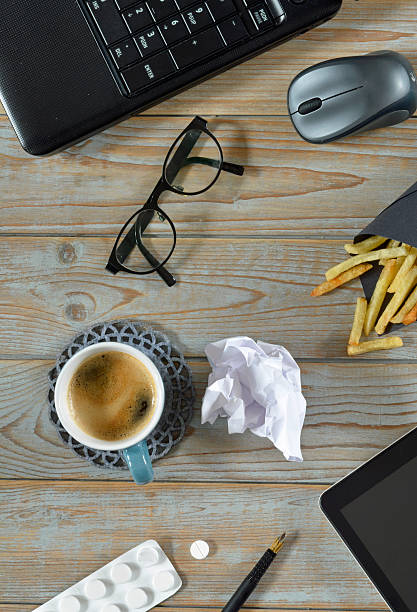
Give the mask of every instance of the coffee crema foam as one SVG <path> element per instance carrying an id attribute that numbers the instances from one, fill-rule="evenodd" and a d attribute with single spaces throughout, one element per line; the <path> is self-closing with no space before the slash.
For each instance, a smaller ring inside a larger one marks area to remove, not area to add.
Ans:
<path id="1" fill-rule="evenodd" d="M 152 375 L 143 363 L 129 354 L 117 351 L 109 351 L 92 356 L 82 363 L 71 379 L 68 394 L 69 411 L 74 422 L 87 434 L 95 438 L 110 441 L 117 441 L 137 435 L 151 420 L 155 411 L 157 391 Z"/>

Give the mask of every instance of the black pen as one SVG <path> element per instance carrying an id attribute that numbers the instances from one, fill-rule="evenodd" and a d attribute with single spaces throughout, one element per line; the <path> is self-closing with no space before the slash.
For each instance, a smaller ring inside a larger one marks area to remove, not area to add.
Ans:
<path id="1" fill-rule="evenodd" d="M 254 590 L 262 577 L 265 573 L 272 562 L 283 545 L 285 537 L 285 532 L 280 537 L 275 539 L 273 543 L 267 550 L 251 571 L 242 582 L 234 594 L 224 607 L 222 612 L 237 612 L 243 605 Z"/>

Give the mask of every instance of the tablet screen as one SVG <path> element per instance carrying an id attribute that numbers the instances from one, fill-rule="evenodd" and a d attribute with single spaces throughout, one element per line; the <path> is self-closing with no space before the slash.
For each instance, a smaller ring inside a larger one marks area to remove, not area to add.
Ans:
<path id="1" fill-rule="evenodd" d="M 392 585 L 410 610 L 417 610 L 417 456 L 406 463 L 341 508 L 341 513 Z"/>

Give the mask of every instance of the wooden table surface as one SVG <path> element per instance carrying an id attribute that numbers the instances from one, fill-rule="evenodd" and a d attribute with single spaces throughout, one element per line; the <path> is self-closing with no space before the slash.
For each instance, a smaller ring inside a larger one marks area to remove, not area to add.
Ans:
<path id="1" fill-rule="evenodd" d="M 317 147 L 299 139 L 286 115 L 286 91 L 291 79 L 304 67 L 328 58 L 388 48 L 401 51 L 417 66 L 417 16 L 414 0 L 346 0 L 338 16 L 329 23 L 84 142 L 49 159 L 32 159 L 20 149 L 6 115 L 0 108 L 0 202 L 1 208 L 0 385 L 2 518 L 1 523 L 0 612 L 27 612 L 146 538 L 156 538 L 172 558 L 184 580 L 184 587 L 164 605 L 165 611 L 182 610 L 206 612 L 220 608 L 272 538 L 284 528 L 290 535 L 285 549 L 251 599 L 247 608 L 277 610 L 386 610 L 386 606 L 322 516 L 317 505 L 319 494 L 330 484 L 416 425 L 417 374 L 415 354 L 417 324 L 402 331 L 404 349 L 347 360 L 345 348 L 359 282 L 316 300 L 308 296 L 327 268 L 341 259 L 342 245 L 416 179 L 417 120 Z M 193 369 L 198 395 L 193 421 L 183 442 L 155 466 L 156 483 L 139 489 L 125 473 L 93 468 L 62 445 L 47 417 L 47 373 L 56 355 L 75 333 L 94 322 L 133 316 L 165 331 L 185 353 Z M 209 368 L 203 354 L 206 342 L 241 334 L 286 346 L 299 361 L 308 408 L 302 439 L 304 463 L 287 463 L 271 443 L 251 434 L 228 436 L 225 420 L 201 427 L 199 413 Z M 142 280 L 126 275 L 112 276 L 103 270 L 116 232 L 156 183 L 167 147 L 196 113 L 208 118 L 229 159 L 247 167 L 243 178 L 226 175 L 205 195 L 188 200 L 165 193 L 163 205 L 177 226 L 179 240 L 170 268 L 179 277 L 178 285 L 168 290 L 155 275 Z M 212 545 L 207 561 L 191 560 L 188 545 L 199 537 Z"/>

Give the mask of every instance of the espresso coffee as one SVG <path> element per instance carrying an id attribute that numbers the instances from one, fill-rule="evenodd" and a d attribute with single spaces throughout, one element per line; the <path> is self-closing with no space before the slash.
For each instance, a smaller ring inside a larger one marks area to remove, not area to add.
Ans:
<path id="1" fill-rule="evenodd" d="M 131 355 L 118 351 L 110 351 L 94 355 L 82 363 L 71 379 L 68 394 L 70 413 L 75 423 L 86 433 L 94 438 L 110 441 L 117 441 L 132 437 L 139 433 L 151 421 L 156 405 L 156 387 L 152 375 L 143 363 Z"/>

